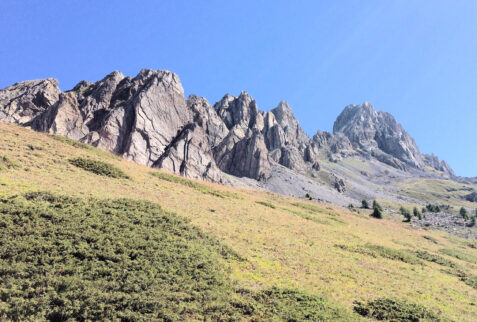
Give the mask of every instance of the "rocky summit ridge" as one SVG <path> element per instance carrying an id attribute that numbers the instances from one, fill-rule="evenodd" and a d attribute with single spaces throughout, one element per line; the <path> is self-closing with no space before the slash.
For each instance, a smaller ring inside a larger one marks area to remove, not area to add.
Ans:
<path id="1" fill-rule="evenodd" d="M 334 122 L 333 133 L 319 131 L 311 139 L 301 128 L 290 106 L 283 100 L 277 107 L 267 112 L 259 110 L 256 101 L 246 92 L 241 92 L 239 96 L 226 95 L 212 106 L 205 98 L 193 95 L 186 98 L 179 77 L 172 72 L 143 69 L 134 77 L 127 77 L 116 70 L 97 82 L 80 81 L 73 89 L 64 92 L 59 89 L 57 80 L 51 78 L 21 82 L 0 90 L 0 121 L 26 126 L 38 131 L 58 134 L 93 145 L 143 165 L 164 169 L 184 176 L 222 183 L 237 184 L 239 178 L 250 178 L 241 181 L 253 186 L 269 187 L 265 182 L 276 180 L 276 173 L 283 171 L 292 177 L 309 178 L 317 177 L 322 162 L 335 162 L 352 157 L 357 157 L 377 161 L 403 172 L 416 171 L 421 174 L 436 173 L 444 177 L 455 177 L 450 165 L 434 156 L 420 153 L 415 141 L 389 113 L 377 111 L 368 103 L 347 106 Z M 343 178 L 334 177 L 332 184 L 340 192 L 345 191 Z M 284 192 L 275 187 L 275 191 Z"/>

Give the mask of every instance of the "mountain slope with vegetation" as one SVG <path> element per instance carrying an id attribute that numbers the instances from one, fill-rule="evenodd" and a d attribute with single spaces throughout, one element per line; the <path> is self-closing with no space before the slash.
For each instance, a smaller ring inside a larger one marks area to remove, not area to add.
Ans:
<path id="1" fill-rule="evenodd" d="M 233 188 L 212 183 L 193 181 L 123 160 L 112 154 L 66 138 L 39 133 L 21 127 L 0 123 L 0 235 L 1 251 L 0 318 L 13 320 L 44 319 L 181 319 L 310 320 L 329 319 L 356 320 L 368 318 L 473 321 L 477 319 L 477 243 L 444 233 L 414 228 L 385 213 L 383 220 L 370 217 L 372 209 L 349 209 L 323 202 L 292 198 L 263 191 Z"/>

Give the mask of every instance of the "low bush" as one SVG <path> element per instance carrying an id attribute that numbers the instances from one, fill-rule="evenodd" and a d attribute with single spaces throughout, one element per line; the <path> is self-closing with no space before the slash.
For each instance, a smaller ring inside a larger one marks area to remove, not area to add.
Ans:
<path id="1" fill-rule="evenodd" d="M 90 150 L 92 150 L 95 148 L 92 146 L 73 139 L 64 136 L 53 134 L 51 134 L 50 137 L 52 137 L 54 139 L 63 143 L 65 143 L 74 147 L 79 148 Z"/>
<path id="2" fill-rule="evenodd" d="M 175 175 L 170 174 L 163 172 L 155 171 L 150 173 L 153 176 L 162 180 L 178 184 L 192 188 L 202 193 L 212 195 L 216 197 L 223 198 L 242 199 L 238 194 L 232 192 L 215 190 L 197 182 Z"/>
<path id="3" fill-rule="evenodd" d="M 117 160 L 121 160 L 122 159 L 118 156 L 114 154 L 100 149 L 88 144 L 75 140 L 69 138 L 64 136 L 53 134 L 49 135 L 49 136 L 58 141 L 67 144 L 76 148 L 84 149 L 93 152 L 98 155 L 107 157 L 113 159 Z"/>
<path id="4" fill-rule="evenodd" d="M 441 209 L 439 205 L 435 205 L 429 204 L 426 206 L 426 210 L 430 212 L 438 213 L 442 210 Z"/>
<path id="5" fill-rule="evenodd" d="M 419 258 L 427 261 L 436 263 L 440 265 L 449 267 L 454 268 L 459 267 L 456 263 L 441 256 L 429 253 L 429 252 L 423 250 L 419 250 L 415 252 L 415 255 Z"/>
<path id="6" fill-rule="evenodd" d="M 476 257 L 472 255 L 456 249 L 441 249 L 438 251 L 449 256 L 451 256 L 461 260 L 464 261 L 475 264 L 477 264 L 477 257 Z"/>
<path id="7" fill-rule="evenodd" d="M 379 203 L 375 200 L 373 202 L 373 213 L 372 211 L 371 216 L 378 219 L 382 219 L 383 217 L 383 209 Z"/>
<path id="8" fill-rule="evenodd" d="M 403 221 L 407 222 L 411 222 L 412 218 L 411 214 L 408 209 L 405 208 L 401 206 L 400 208 L 400 212 L 403 217 L 404 215 L 405 220 Z"/>
<path id="9" fill-rule="evenodd" d="M 0 155 L 0 172 L 1 170 L 12 169 L 17 169 L 21 167 L 21 164 L 18 162 L 8 157 Z"/>
<path id="10" fill-rule="evenodd" d="M 362 208 L 365 209 L 369 209 L 369 204 L 367 200 L 362 200 Z"/>
<path id="11" fill-rule="evenodd" d="M 302 211 L 293 210 L 286 208 L 281 208 L 281 209 L 298 216 L 311 221 L 322 224 L 328 225 L 332 224 L 327 220 L 322 219 L 310 214 L 301 212 Z"/>
<path id="12" fill-rule="evenodd" d="M 476 215 L 472 216 L 470 219 L 470 223 L 467 224 L 468 227 L 474 227 L 476 224 Z"/>
<path id="13" fill-rule="evenodd" d="M 423 238 L 430 241 L 435 244 L 439 244 L 439 241 L 433 237 L 425 235 L 424 234 Z"/>
<path id="14" fill-rule="evenodd" d="M 357 253 L 368 255 L 376 258 L 379 257 L 400 261 L 410 264 L 423 264 L 414 254 L 403 250 L 398 250 L 379 245 L 376 245 L 367 243 L 367 244 L 359 246 L 337 245 L 335 246 L 345 250 Z"/>
<path id="15" fill-rule="evenodd" d="M 222 315 L 223 308 L 227 313 L 230 284 L 222 258 L 235 255 L 213 238 L 209 237 L 180 217 L 166 212 L 159 206 L 151 203 L 126 199 L 112 200 L 85 200 L 42 193 L 31 193 L 27 195 L 0 199 L 0 275 L 3 281 L 0 287 L 0 320 L 179 320 L 182 315 L 195 319 L 216 318 Z"/>
<path id="16" fill-rule="evenodd" d="M 364 317 L 380 320 L 401 321 L 419 321 L 423 320 L 434 321 L 440 321 L 442 320 L 436 313 L 421 305 L 397 299 L 385 298 L 381 298 L 365 303 L 359 302 L 355 302 L 354 310 L 356 312 Z"/>
<path id="17" fill-rule="evenodd" d="M 275 205 L 272 204 L 268 202 L 264 201 L 256 201 L 256 203 L 264 206 L 270 208 L 274 209 L 276 208 Z"/>
<path id="18" fill-rule="evenodd" d="M 422 214 L 420 210 L 415 207 L 413 209 L 413 215 L 419 219 L 417 220 L 422 220 Z"/>
<path id="19" fill-rule="evenodd" d="M 288 321 L 321 321 L 344 320 L 351 320 L 351 317 L 347 310 L 331 304 L 325 299 L 319 296 L 300 291 L 287 289 L 273 288 L 262 291 L 253 296 L 254 300 L 257 301 L 260 308 L 257 313 L 259 320 Z"/>
<path id="20" fill-rule="evenodd" d="M 122 178 L 129 179 L 129 176 L 127 175 L 120 169 L 111 164 L 105 162 L 89 159 L 79 157 L 67 160 L 73 165 L 84 170 L 91 172 L 98 175 L 105 176 L 113 178 Z"/>
<path id="21" fill-rule="evenodd" d="M 477 276 L 469 276 L 471 277 L 466 276 L 460 279 L 469 286 L 475 289 L 477 289 Z"/>

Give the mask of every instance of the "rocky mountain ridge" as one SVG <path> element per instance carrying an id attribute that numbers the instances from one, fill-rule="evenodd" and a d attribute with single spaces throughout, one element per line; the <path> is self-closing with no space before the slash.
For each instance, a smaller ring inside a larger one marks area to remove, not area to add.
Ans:
<path id="1" fill-rule="evenodd" d="M 454 177 L 454 173 L 448 164 L 434 156 L 420 153 L 416 143 L 391 114 L 375 110 L 369 103 L 347 106 L 334 123 L 333 133 L 318 131 L 313 138 L 308 137 L 301 128 L 290 107 L 284 100 L 277 107 L 267 112 L 259 110 L 256 101 L 245 91 L 236 97 L 228 94 L 212 106 L 205 98 L 193 95 L 186 98 L 178 76 L 171 72 L 143 69 L 134 77 L 127 77 L 116 71 L 97 82 L 80 81 L 72 90 L 61 92 L 55 79 L 47 79 L 21 82 L 0 90 L 0 121 L 26 126 L 39 131 L 63 135 L 96 146 L 143 165 L 160 168 L 188 177 L 233 184 L 235 178 L 248 178 L 265 183 L 280 167 L 284 167 L 301 176 L 315 177 L 321 168 L 321 160 L 336 162 L 354 156 L 376 160 L 401 171 L 437 172 L 444 177 Z M 332 184 L 340 193 L 345 190 L 344 180 L 334 175 Z"/>

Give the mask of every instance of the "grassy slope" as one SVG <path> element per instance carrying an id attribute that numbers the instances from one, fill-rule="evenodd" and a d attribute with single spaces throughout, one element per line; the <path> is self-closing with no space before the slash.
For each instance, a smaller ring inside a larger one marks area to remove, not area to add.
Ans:
<path id="1" fill-rule="evenodd" d="M 473 209 L 477 208 L 476 204 L 465 200 L 463 197 L 471 193 L 471 189 L 477 190 L 477 185 L 463 184 L 449 180 L 435 179 L 407 179 L 396 185 L 404 195 L 421 200 L 427 200 L 431 203 L 449 205 L 453 206 L 457 209 L 463 206 L 469 209 Z"/>
<path id="2" fill-rule="evenodd" d="M 381 297 L 397 297 L 421 304 L 455 320 L 477 320 L 477 307 L 473 305 L 477 298 L 477 290 L 464 283 L 456 274 L 445 273 L 448 267 L 425 261 L 413 264 L 393 258 L 348 250 L 371 244 L 398 250 L 423 250 L 453 261 L 469 275 L 477 275 L 477 263 L 456 258 L 439 251 L 443 249 L 454 249 L 477 258 L 477 249 L 467 241 L 436 232 L 417 231 L 402 223 L 371 219 L 363 213 L 357 214 L 332 205 L 312 203 L 263 192 L 236 189 L 208 183 L 201 183 L 207 190 L 220 192 L 221 196 L 182 182 L 162 179 L 151 174 L 154 170 L 125 161 L 99 150 L 61 142 L 49 136 L 14 126 L 0 124 L 0 157 L 5 157 L 13 164 L 0 170 L 0 196 L 42 190 L 82 197 L 143 199 L 157 203 L 163 207 L 191 220 L 194 225 L 215 236 L 242 256 L 247 261 L 230 261 L 232 279 L 243 287 L 257 291 L 273 286 L 298 289 L 321 295 L 342 306 L 351 308 L 354 300 L 365 301 Z M 132 179 L 117 179 L 99 176 L 73 166 L 67 160 L 73 157 L 86 157 L 110 163 L 124 171 Z"/>

